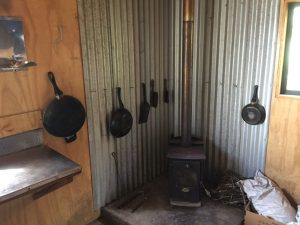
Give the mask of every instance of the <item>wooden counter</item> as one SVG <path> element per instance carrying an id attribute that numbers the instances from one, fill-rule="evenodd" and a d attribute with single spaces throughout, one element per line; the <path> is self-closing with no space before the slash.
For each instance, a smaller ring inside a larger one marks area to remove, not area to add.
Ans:
<path id="1" fill-rule="evenodd" d="M 59 187 L 59 184 L 65 184 L 71 181 L 73 176 L 81 171 L 81 167 L 76 163 L 46 146 L 39 146 L 0 157 L 0 204 L 7 201 L 21 196 L 28 193 L 34 193 L 34 198 L 37 198 Z"/>

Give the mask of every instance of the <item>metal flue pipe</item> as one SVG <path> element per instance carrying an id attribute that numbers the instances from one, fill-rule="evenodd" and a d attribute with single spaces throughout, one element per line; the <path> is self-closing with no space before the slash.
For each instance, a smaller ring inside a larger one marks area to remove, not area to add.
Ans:
<path id="1" fill-rule="evenodd" d="M 182 103 L 181 138 L 181 145 L 187 147 L 192 145 L 191 127 L 192 107 L 192 74 L 193 48 L 193 37 L 194 15 L 194 0 L 183 0 L 183 34 L 182 69 Z"/>

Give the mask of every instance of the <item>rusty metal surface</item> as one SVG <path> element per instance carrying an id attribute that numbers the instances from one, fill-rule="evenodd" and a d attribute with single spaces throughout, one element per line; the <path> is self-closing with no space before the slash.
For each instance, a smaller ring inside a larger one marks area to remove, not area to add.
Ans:
<path id="1" fill-rule="evenodd" d="M 79 172 L 81 171 L 81 167 L 79 165 L 53 150 L 45 146 L 39 146 L 0 157 L 0 203 L 7 201 L 42 187 L 52 182 Z"/>
<path id="2" fill-rule="evenodd" d="M 191 125 L 192 119 L 192 91 L 191 87 L 192 87 L 193 53 L 193 24 L 194 0 L 185 0 L 183 3 L 183 35 L 182 66 L 182 109 L 181 107 L 182 113 L 181 133 L 182 139 L 182 145 L 188 147 L 192 145 L 192 138 L 191 134 L 192 124 Z"/>
<path id="3" fill-rule="evenodd" d="M 181 125 L 182 137 L 182 146 L 189 146 L 192 144 L 191 129 L 192 129 L 191 124 L 192 120 L 191 116 L 192 110 L 192 94 L 191 90 L 192 82 L 192 44 L 193 26 L 193 22 L 183 22 L 183 45 L 182 68 L 182 121 Z"/>
<path id="4" fill-rule="evenodd" d="M 190 21 L 194 21 L 194 12 L 195 4 L 194 0 L 184 0 L 183 3 L 183 21 L 185 22 Z"/>

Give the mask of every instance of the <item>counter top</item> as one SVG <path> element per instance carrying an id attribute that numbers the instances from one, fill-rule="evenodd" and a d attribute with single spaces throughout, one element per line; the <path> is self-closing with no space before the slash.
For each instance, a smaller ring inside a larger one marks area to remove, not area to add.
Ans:
<path id="1" fill-rule="evenodd" d="M 46 146 L 38 146 L 18 152 L 3 156 L 0 157 L 0 203 L 19 197 L 30 192 L 38 191 L 49 185 L 73 176 L 76 174 L 81 172 L 81 167 L 76 163 Z"/>

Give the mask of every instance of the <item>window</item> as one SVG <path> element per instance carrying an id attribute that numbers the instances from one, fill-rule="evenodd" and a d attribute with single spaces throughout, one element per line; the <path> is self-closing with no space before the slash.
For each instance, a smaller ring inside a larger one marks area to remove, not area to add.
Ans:
<path id="1" fill-rule="evenodd" d="M 287 21 L 286 36 L 284 56 L 282 75 L 281 90 L 281 94 L 290 95 L 300 95 L 300 2 L 296 3 L 288 3 L 288 10 Z"/>

